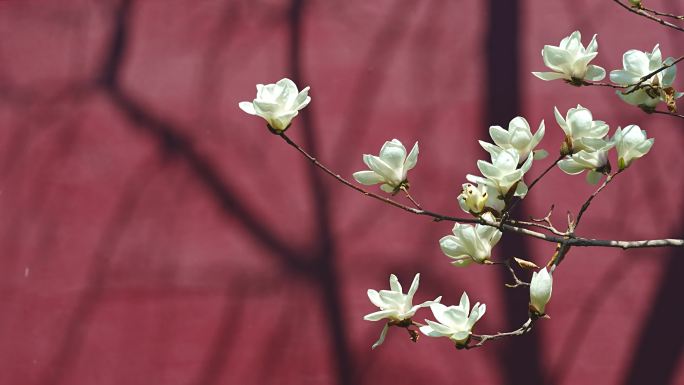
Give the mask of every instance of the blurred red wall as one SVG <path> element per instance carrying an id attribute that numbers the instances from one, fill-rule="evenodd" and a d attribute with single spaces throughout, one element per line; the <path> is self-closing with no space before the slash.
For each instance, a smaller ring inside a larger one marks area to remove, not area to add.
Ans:
<path id="1" fill-rule="evenodd" d="M 436 243 L 453 225 L 412 216 L 358 195 L 318 171 L 264 127 L 264 122 L 240 112 L 236 103 L 254 98 L 254 85 L 289 77 L 311 88 L 312 101 L 287 133 L 344 177 L 364 168 L 360 154 L 377 152 L 383 142 L 395 137 L 407 144 L 420 141 L 419 165 L 411 172 L 412 193 L 427 209 L 459 215 L 456 197 L 467 173 L 476 173 L 476 160 L 486 158 L 476 139 L 486 139 L 489 124 L 503 125 L 520 113 L 536 128 L 544 118 L 547 134 L 542 144 L 553 156 L 534 165 L 530 175 L 537 175 L 555 155 L 562 136 L 552 114 L 582 104 L 612 127 L 638 124 L 657 140 L 651 154 L 637 162 L 596 199 L 578 234 L 603 239 L 641 239 L 683 236 L 684 123 L 669 116 L 650 116 L 618 100 L 611 90 L 570 86 L 536 79 L 529 72 L 544 70 L 539 50 L 579 28 L 585 43 L 598 32 L 599 55 L 595 62 L 609 70 L 621 67 L 621 53 L 632 48 L 650 50 L 658 41 L 665 57 L 684 53 L 682 35 L 624 11 L 611 1 L 568 1 L 248 0 L 28 1 L 0 0 L 0 383 L 5 384 L 441 384 L 684 384 L 682 291 L 683 249 L 573 249 L 556 273 L 549 315 L 530 335 L 492 342 L 480 350 L 456 351 L 448 342 L 424 337 L 414 346 L 400 330 L 392 330 L 382 348 L 370 350 L 382 326 L 361 319 L 373 310 L 365 290 L 386 288 L 388 275 L 395 272 L 407 287 L 416 271 L 422 274 L 417 302 L 443 295 L 445 303 L 456 303 L 464 290 L 489 308 L 475 332 L 487 333 L 517 328 L 526 318 L 527 292 L 505 288 L 506 272 L 489 267 L 452 268 Z M 520 217 L 541 216 L 555 203 L 554 221 L 562 223 L 568 210 L 575 211 L 594 188 L 555 169 L 518 211 Z M 543 263 L 553 253 L 553 245 L 506 234 L 494 257 L 520 256 Z M 684 14 L 681 1 L 652 1 L 654 7 Z"/>

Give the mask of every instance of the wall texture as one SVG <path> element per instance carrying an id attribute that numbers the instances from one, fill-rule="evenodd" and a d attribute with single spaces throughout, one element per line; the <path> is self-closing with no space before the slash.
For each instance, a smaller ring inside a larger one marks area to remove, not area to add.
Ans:
<path id="1" fill-rule="evenodd" d="M 682 36 L 622 10 L 611 1 L 574 1 L 242 0 L 0 1 L 0 384 L 88 384 L 256 384 L 684 384 L 682 288 L 683 250 L 573 249 L 557 272 L 549 315 L 531 335 L 492 342 L 482 349 L 458 352 L 445 341 L 423 338 L 414 346 L 401 330 L 392 330 L 384 346 L 370 350 L 382 326 L 361 320 L 374 309 L 365 296 L 367 288 L 386 288 L 390 272 L 408 285 L 415 272 L 423 274 L 417 301 L 444 295 L 444 302 L 455 303 L 465 289 L 473 300 L 488 304 L 488 312 L 475 331 L 485 333 L 517 328 L 526 318 L 527 293 L 502 286 L 508 275 L 494 267 L 452 268 L 436 243 L 452 226 L 413 216 L 362 197 L 322 174 L 266 129 L 262 121 L 240 112 L 236 103 L 254 98 L 254 84 L 274 81 L 286 76 L 311 87 L 312 102 L 288 131 L 292 137 L 345 177 L 362 168 L 361 153 L 376 153 L 384 140 L 420 141 L 421 155 L 411 177 L 413 195 L 430 210 L 459 215 L 456 197 L 467 173 L 476 173 L 475 160 L 486 158 L 475 139 L 486 139 L 489 124 L 503 125 L 520 113 L 535 127 L 544 118 L 548 132 L 541 146 L 556 154 L 562 132 L 553 119 L 553 106 L 563 111 L 580 103 L 613 128 L 636 123 L 656 137 L 655 148 L 598 197 L 577 233 L 610 240 L 684 236 L 683 123 L 668 116 L 651 116 L 620 102 L 610 89 L 580 88 L 535 79 L 529 71 L 544 70 L 539 50 L 579 28 L 586 40 L 599 33 L 598 63 L 609 70 L 621 67 L 621 53 L 631 48 L 650 50 L 657 41 L 666 57 L 684 54 Z M 518 210 L 519 217 L 543 216 L 553 202 L 558 224 L 594 190 L 582 179 L 554 170 Z M 521 256 L 543 263 L 553 253 L 553 245 L 506 234 L 494 257 Z M 682 3 L 662 0 L 653 5 L 683 14 Z M 529 175 L 537 175 L 551 160 L 537 162 Z"/>

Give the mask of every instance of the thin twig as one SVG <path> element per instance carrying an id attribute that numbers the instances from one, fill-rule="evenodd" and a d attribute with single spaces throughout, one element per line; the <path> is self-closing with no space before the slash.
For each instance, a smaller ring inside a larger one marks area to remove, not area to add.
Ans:
<path id="1" fill-rule="evenodd" d="M 631 7 L 625 4 L 619 0 L 612 0 L 616 3 L 627 10 L 638 15 L 645 17 L 651 20 L 659 23 L 662 25 L 684 32 L 684 28 L 676 25 L 654 16 L 643 10 L 636 8 Z"/>
<path id="2" fill-rule="evenodd" d="M 624 87 L 631 89 L 627 92 L 623 92 L 624 96 L 632 93 L 639 89 L 641 89 L 643 84 L 651 78 L 662 71 L 675 65 L 680 61 L 684 60 L 684 56 L 682 56 L 670 63 L 663 63 L 661 67 L 641 77 L 637 83 L 630 85 Z"/>
<path id="3" fill-rule="evenodd" d="M 526 196 L 528 195 L 531 190 L 546 174 L 558 164 L 565 156 L 561 155 L 551 164 L 536 178 L 532 181 L 528 187 L 527 193 Z M 510 207 L 506 210 L 506 213 L 511 212 L 514 207 L 522 200 L 522 198 L 513 202 Z M 532 154 L 528 155 L 532 157 Z"/>
<path id="4" fill-rule="evenodd" d="M 490 340 L 494 340 L 505 337 L 515 336 L 519 336 L 527 333 L 532 330 L 535 321 L 530 317 L 519 329 L 509 332 L 502 332 L 492 335 L 477 335 L 475 334 L 471 335 L 471 339 L 479 342 L 472 345 L 467 345 L 463 348 L 467 349 L 471 349 L 479 347 L 483 345 Z"/>
<path id="5" fill-rule="evenodd" d="M 551 225 L 547 225 L 540 223 L 535 220 L 531 221 L 531 222 L 512 219 L 508 219 L 506 223 L 511 223 L 509 224 L 515 225 L 533 227 L 544 229 L 556 235 L 561 236 L 567 236 L 568 234 L 567 232 L 563 232 L 558 230 Z"/>
<path id="6" fill-rule="evenodd" d="M 617 85 L 612 83 L 598 82 L 582 80 L 582 85 L 585 86 L 595 86 L 606 87 L 616 89 L 624 89 L 628 87 L 629 86 L 625 86 Z"/>
<path id="7" fill-rule="evenodd" d="M 561 155 L 556 159 L 554 163 L 548 166 L 536 179 L 532 181 L 528 187 L 528 193 L 542 178 L 562 160 L 565 156 Z"/>
<path id="8" fill-rule="evenodd" d="M 505 286 L 510 288 L 514 288 L 522 286 L 530 286 L 530 283 L 527 282 L 520 279 L 519 278 L 516 273 L 511 263 L 511 258 L 507 259 L 503 262 L 492 262 L 492 264 L 506 266 L 509 271 L 511 274 L 514 281 L 514 283 L 512 284 L 505 284 Z"/>
<path id="9" fill-rule="evenodd" d="M 577 218 L 571 226 L 571 232 L 576 228 L 580 221 L 585 211 L 586 211 L 593 200 L 613 179 L 615 177 L 623 171 L 621 169 L 615 173 L 607 176 L 605 180 L 601 186 L 592 194 L 589 197 L 584 203 L 580 209 L 578 213 Z"/>
<path id="10" fill-rule="evenodd" d="M 683 119 L 684 119 L 684 115 L 678 114 L 673 112 L 657 110 L 654 110 L 646 112 L 651 113 L 659 114 L 668 115 Z"/>
<path id="11" fill-rule="evenodd" d="M 405 194 L 407 199 L 408 199 L 420 210 L 422 210 L 422 208 L 419 203 L 417 203 L 412 196 L 411 196 L 406 187 L 402 186 L 401 189 Z"/>
<path id="12" fill-rule="evenodd" d="M 673 18 L 679 20 L 684 20 L 684 15 L 676 15 L 671 13 L 661 12 L 651 9 L 647 8 L 642 5 L 638 6 L 643 10 L 658 16 L 661 16 Z"/>
<path id="13" fill-rule="evenodd" d="M 668 239 L 646 240 L 629 241 L 603 240 L 577 237 L 568 239 L 566 243 L 571 246 L 578 246 L 615 247 L 625 249 L 638 248 L 661 247 L 665 246 L 670 247 L 684 247 L 684 240 L 680 239 Z"/>

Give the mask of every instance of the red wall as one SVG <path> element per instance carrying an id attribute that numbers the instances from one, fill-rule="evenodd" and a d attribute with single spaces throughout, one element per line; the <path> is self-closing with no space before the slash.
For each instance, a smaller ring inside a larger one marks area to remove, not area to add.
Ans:
<path id="1" fill-rule="evenodd" d="M 527 293 L 504 288 L 505 272 L 489 267 L 452 268 L 436 243 L 453 225 L 415 217 L 363 197 L 323 175 L 264 127 L 263 121 L 240 112 L 236 103 L 254 98 L 254 85 L 288 76 L 311 88 L 312 102 L 287 132 L 343 176 L 364 168 L 361 153 L 376 153 L 385 140 L 420 141 L 419 165 L 411 172 L 412 193 L 427 209 L 459 215 L 456 199 L 466 174 L 477 172 L 475 163 L 486 156 L 477 144 L 491 123 L 503 125 L 519 113 L 535 126 L 544 118 L 548 132 L 541 146 L 556 154 L 562 134 L 553 117 L 554 105 L 564 112 L 580 102 L 612 127 L 636 123 L 657 139 L 652 152 L 635 164 L 597 198 L 578 232 L 582 236 L 610 239 L 682 238 L 684 123 L 672 117 L 648 115 L 619 101 L 610 89 L 580 88 L 535 79 L 529 72 L 544 69 L 539 50 L 579 28 L 587 43 L 593 33 L 599 33 L 599 64 L 609 70 L 621 67 L 621 53 L 632 48 L 648 50 L 658 41 L 665 57 L 684 53 L 682 36 L 624 11 L 611 1 L 423 1 L 393 0 L 89 1 L 34 1 L 0 0 L 0 383 L 5 384 L 451 384 L 684 384 L 682 291 L 683 249 L 630 250 L 575 248 L 557 271 L 548 320 L 527 336 L 492 342 L 482 349 L 458 352 L 445 341 L 424 337 L 414 346 L 400 330 L 391 330 L 384 346 L 370 350 L 382 326 L 361 319 L 374 310 L 365 293 L 368 288 L 386 288 L 390 272 L 407 285 L 416 272 L 422 273 L 418 302 L 443 294 L 445 303 L 456 303 L 463 290 L 489 308 L 475 332 L 486 333 L 516 328 L 526 319 Z M 532 193 L 519 216 L 543 216 L 553 202 L 558 224 L 594 190 L 582 180 L 555 170 Z M 553 245 L 506 234 L 494 257 L 521 256 L 543 263 L 553 253 Z M 662 0 L 652 5 L 683 14 L 683 4 Z M 539 174 L 551 159 L 536 162 L 529 175 Z"/>

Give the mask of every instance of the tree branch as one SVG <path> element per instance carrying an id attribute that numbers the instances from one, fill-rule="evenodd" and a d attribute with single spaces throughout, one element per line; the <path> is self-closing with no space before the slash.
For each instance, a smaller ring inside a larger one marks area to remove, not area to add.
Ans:
<path id="1" fill-rule="evenodd" d="M 492 335 L 477 335 L 475 334 L 471 335 L 471 339 L 479 342 L 472 345 L 469 344 L 464 347 L 466 349 L 471 349 L 475 348 L 480 347 L 490 340 L 494 340 L 499 339 L 504 337 L 517 336 L 523 335 L 531 331 L 533 326 L 536 321 L 530 318 L 519 328 L 513 331 L 509 332 L 502 332 Z"/>
<path id="2" fill-rule="evenodd" d="M 498 228 L 502 230 L 516 233 L 554 243 L 559 243 L 563 245 L 591 246 L 627 248 L 670 246 L 680 247 L 684 245 L 684 240 L 678 239 L 635 241 L 626 241 L 591 239 L 572 236 L 560 236 L 545 234 L 510 224 L 507 220 L 490 222 L 482 218 L 463 218 L 444 215 L 423 209 L 418 209 L 404 205 L 393 200 L 368 191 L 355 185 L 329 169 L 319 161 L 308 153 L 296 143 L 283 133 L 278 133 L 279 136 L 316 166 L 346 186 L 362 194 L 413 214 L 431 217 L 435 222 L 444 221 L 486 225 Z"/>
<path id="3" fill-rule="evenodd" d="M 628 11 L 644 17 L 667 27 L 675 29 L 684 32 L 684 28 L 676 25 L 654 16 L 642 9 L 631 7 L 625 4 L 620 0 L 612 0 Z"/>
<path id="4" fill-rule="evenodd" d="M 613 179 L 615 177 L 623 171 L 621 169 L 615 173 L 607 176 L 605 180 L 601 186 L 593 193 L 589 197 L 584 203 L 580 209 L 578 213 L 577 217 L 573 224 L 571 224 L 571 232 L 578 225 L 583 215 L 588 208 L 592 201 Z"/>
<path id="5" fill-rule="evenodd" d="M 682 56 L 670 63 L 663 63 L 663 65 L 657 69 L 641 77 L 637 83 L 623 87 L 626 88 L 632 88 L 628 91 L 622 93 L 625 95 L 630 94 L 643 87 L 643 83 L 662 71 L 675 65 L 680 61 L 684 60 L 684 56 Z"/>

